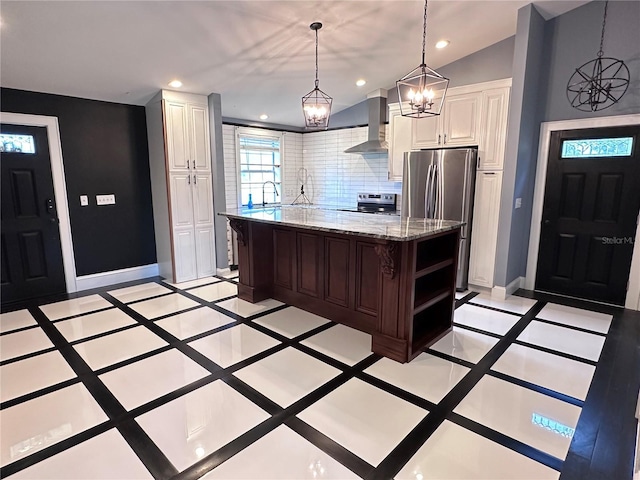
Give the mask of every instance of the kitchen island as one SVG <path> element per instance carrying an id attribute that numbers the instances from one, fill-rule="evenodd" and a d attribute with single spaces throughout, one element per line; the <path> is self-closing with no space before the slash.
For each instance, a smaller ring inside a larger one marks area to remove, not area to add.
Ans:
<path id="1" fill-rule="evenodd" d="M 231 228 L 237 233 L 239 278 L 238 298 L 254 303 L 271 297 L 372 335 L 372 352 L 406 363 L 451 330 L 455 298 L 455 285 L 461 228 L 464 224 L 456 221 L 421 219 L 405 219 L 391 215 L 375 215 L 300 206 L 284 206 L 275 208 L 242 209 L 220 213 L 229 218 Z"/>

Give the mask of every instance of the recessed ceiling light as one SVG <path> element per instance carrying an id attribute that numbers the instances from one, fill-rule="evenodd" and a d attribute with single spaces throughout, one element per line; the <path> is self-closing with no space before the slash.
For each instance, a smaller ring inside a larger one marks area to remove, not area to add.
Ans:
<path id="1" fill-rule="evenodd" d="M 364 86 L 366 84 L 366 80 L 362 79 L 360 79 L 356 81 L 356 85 L 359 87 Z"/>
<path id="2" fill-rule="evenodd" d="M 261 114 L 259 118 L 262 120 L 265 120 L 269 118 L 267 114 Z"/>
<path id="3" fill-rule="evenodd" d="M 183 85 L 181 81 L 176 79 L 170 82 L 169 85 L 170 86 L 174 88 L 179 88 Z"/>
<path id="4" fill-rule="evenodd" d="M 440 49 L 444 48 L 450 44 L 450 41 L 446 40 L 441 40 L 436 43 L 436 48 Z"/>

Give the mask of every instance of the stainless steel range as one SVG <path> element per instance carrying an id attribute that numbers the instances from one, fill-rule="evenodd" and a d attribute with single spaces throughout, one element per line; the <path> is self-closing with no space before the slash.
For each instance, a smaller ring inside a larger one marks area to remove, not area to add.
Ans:
<path id="1" fill-rule="evenodd" d="M 369 213 L 393 215 L 400 214 L 397 210 L 397 195 L 390 193 L 377 194 L 371 193 L 358 193 L 357 206 L 356 208 L 340 209 L 342 211 L 350 211 L 364 213 Z"/>

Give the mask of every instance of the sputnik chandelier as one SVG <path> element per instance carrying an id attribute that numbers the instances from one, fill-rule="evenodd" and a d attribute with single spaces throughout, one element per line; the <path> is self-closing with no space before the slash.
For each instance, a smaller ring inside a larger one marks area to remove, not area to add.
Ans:
<path id="1" fill-rule="evenodd" d="M 629 84 L 630 76 L 628 68 L 622 60 L 604 56 L 603 47 L 608 4 L 608 0 L 605 3 L 599 51 L 596 58 L 578 67 L 570 78 L 567 85 L 567 97 L 572 107 L 582 111 L 597 111 L 605 109 L 617 103 L 626 92 Z"/>
<path id="2" fill-rule="evenodd" d="M 316 67 L 315 74 L 315 88 L 309 93 L 302 97 L 302 104 L 306 127 L 314 129 L 327 129 L 331 110 L 332 98 L 319 89 L 318 68 L 318 30 L 323 27 L 321 22 L 315 22 L 310 25 L 310 29 L 315 31 L 315 62 Z"/>
<path id="3" fill-rule="evenodd" d="M 427 12 L 428 0 L 425 0 L 423 23 L 422 56 L 422 61 L 419 66 L 396 82 L 398 97 L 400 101 L 401 115 L 416 118 L 423 118 L 440 114 L 448 86 L 449 80 L 425 64 L 425 56 L 427 21 Z"/>

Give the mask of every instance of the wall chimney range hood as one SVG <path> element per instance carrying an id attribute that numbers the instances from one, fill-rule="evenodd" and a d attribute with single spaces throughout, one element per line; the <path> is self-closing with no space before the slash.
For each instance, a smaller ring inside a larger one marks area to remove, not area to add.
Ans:
<path id="1" fill-rule="evenodd" d="M 387 91 L 382 88 L 371 93 L 367 97 L 367 103 L 369 115 L 368 132 L 368 140 L 365 142 L 345 150 L 345 153 L 359 153 L 363 154 L 376 153 L 388 153 L 388 144 L 385 139 L 385 127 L 384 122 L 386 118 L 387 102 Z"/>

